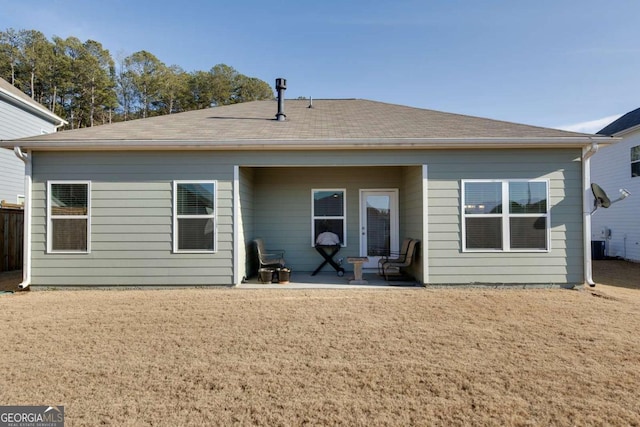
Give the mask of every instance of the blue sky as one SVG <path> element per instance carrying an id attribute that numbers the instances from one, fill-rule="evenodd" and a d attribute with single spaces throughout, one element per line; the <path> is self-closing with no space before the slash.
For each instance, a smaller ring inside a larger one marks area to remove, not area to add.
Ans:
<path id="1" fill-rule="evenodd" d="M 595 132 L 621 114 L 640 107 L 640 2 L 633 0 L 543 0 L 531 1 L 507 0 L 370 0 L 338 1 L 278 0 L 176 1 L 154 0 L 0 0 L 0 29 L 37 29 L 46 35 L 98 40 L 116 57 L 146 49 L 168 65 L 176 64 L 188 71 L 206 70 L 222 62 L 249 76 L 257 77 L 273 85 L 275 77 L 287 78 L 287 98 L 302 96 L 317 98 L 361 98 L 529 124 Z M 585 127 L 584 122 L 600 121 Z"/>

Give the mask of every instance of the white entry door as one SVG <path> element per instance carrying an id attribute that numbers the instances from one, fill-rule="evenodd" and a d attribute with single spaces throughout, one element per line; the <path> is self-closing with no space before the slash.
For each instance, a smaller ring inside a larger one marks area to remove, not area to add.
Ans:
<path id="1" fill-rule="evenodd" d="M 399 250 L 398 189 L 371 189 L 369 190 L 360 190 L 360 256 L 367 256 L 370 262 L 363 264 L 363 268 L 377 268 L 380 257 Z"/>

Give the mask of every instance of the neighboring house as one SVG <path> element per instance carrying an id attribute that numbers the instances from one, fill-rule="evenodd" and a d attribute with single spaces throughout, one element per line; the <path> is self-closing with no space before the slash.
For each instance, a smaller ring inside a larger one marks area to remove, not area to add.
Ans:
<path id="1" fill-rule="evenodd" d="M 53 133 L 67 122 L 54 114 L 0 77 L 0 140 L 9 140 L 31 136 Z M 5 200 L 10 203 L 21 203 L 24 197 L 24 185 L 25 167 L 23 162 L 16 157 L 12 151 L 2 148 L 0 152 L 0 200 Z"/>
<path id="2" fill-rule="evenodd" d="M 622 140 L 610 146 L 601 149 L 591 158 L 591 181 L 597 184 L 605 190 L 612 201 L 620 196 L 619 189 L 625 189 L 632 193 L 630 197 L 619 203 L 613 204 L 609 209 L 599 209 L 592 215 L 592 241 L 605 241 L 605 255 L 612 257 L 617 257 L 640 262 L 640 182 L 640 108 L 624 115 L 598 132 L 599 135 L 622 138 Z"/>
<path id="3" fill-rule="evenodd" d="M 257 101 L 50 134 L 3 144 L 8 147 L 18 146 L 26 156 L 33 186 L 27 200 L 29 215 L 25 284 L 45 286 L 180 285 L 235 285 L 251 274 L 252 239 L 263 237 L 267 247 L 284 249 L 287 263 L 297 275 L 313 271 L 321 259 L 312 244 L 323 226 L 339 234 L 342 244 L 341 257 L 369 255 L 375 268 L 380 243 L 395 251 L 404 237 L 421 239 L 413 273 L 424 284 L 510 283 L 575 285 L 590 281 L 590 253 L 588 221 L 588 154 L 593 142 L 610 143 L 608 138 L 357 99 L 335 100 L 287 100 L 281 112 L 277 101 Z"/>

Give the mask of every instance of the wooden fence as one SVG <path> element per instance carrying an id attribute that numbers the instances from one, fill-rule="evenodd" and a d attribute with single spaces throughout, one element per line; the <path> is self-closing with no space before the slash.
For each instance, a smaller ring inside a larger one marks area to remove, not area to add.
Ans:
<path id="1" fill-rule="evenodd" d="M 0 207 L 0 272 L 7 271 L 18 270 L 22 268 L 23 264 L 23 245 L 24 223 L 24 209 L 16 207 L 6 208 L 3 203 Z"/>

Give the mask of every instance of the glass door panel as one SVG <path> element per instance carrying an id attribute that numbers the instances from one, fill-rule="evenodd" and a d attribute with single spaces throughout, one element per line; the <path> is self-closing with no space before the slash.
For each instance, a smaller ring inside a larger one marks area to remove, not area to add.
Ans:
<path id="1" fill-rule="evenodd" d="M 361 197 L 360 205 L 361 215 L 361 238 L 360 255 L 369 257 L 369 262 L 364 264 L 364 268 L 377 268 L 378 261 L 381 256 L 389 255 L 389 253 L 398 251 L 398 220 L 397 197 L 397 190 L 361 190 Z"/>

